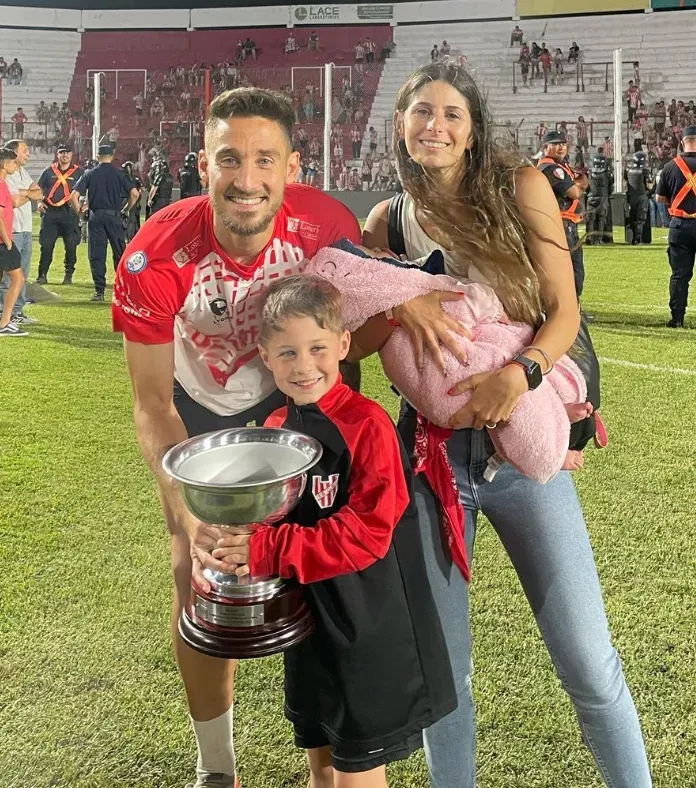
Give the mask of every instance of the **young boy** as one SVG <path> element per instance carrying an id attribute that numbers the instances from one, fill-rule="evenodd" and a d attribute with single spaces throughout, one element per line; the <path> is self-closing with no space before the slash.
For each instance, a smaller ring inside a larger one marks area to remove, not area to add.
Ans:
<path id="1" fill-rule="evenodd" d="M 294 725 L 296 745 L 308 750 L 311 788 L 385 788 L 387 763 L 406 758 L 422 745 L 422 730 L 453 710 L 457 705 L 446 646 L 426 575 L 417 513 L 412 500 L 412 479 L 406 455 L 388 414 L 376 403 L 351 390 L 340 380 L 339 363 L 348 353 L 351 335 L 341 327 L 342 296 L 332 284 L 315 276 L 291 276 L 270 286 L 263 308 L 259 352 L 280 390 L 288 395 L 288 405 L 270 416 L 265 426 L 286 427 L 317 438 L 325 449 L 320 462 L 312 471 L 303 496 L 287 522 L 274 527 L 259 525 L 254 534 L 222 537 L 212 555 L 238 574 L 279 575 L 306 584 L 305 594 L 316 619 L 315 634 L 285 653 L 286 715 Z"/>
<path id="2" fill-rule="evenodd" d="M 21 255 L 13 243 L 13 225 L 14 211 L 12 197 L 6 182 L 6 177 L 17 172 L 16 152 L 7 148 L 0 148 L 0 279 L 5 272 L 11 280 L 4 299 L 3 309 L 0 318 L 0 338 L 26 336 L 27 332 L 17 324 L 11 322 L 12 312 L 25 281 L 21 267 Z"/>

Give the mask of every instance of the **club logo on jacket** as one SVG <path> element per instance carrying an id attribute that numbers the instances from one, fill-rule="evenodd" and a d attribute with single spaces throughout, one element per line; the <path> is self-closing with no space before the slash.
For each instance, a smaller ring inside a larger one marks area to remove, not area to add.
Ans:
<path id="1" fill-rule="evenodd" d="M 327 480 L 323 480 L 321 476 L 312 476 L 312 493 L 320 508 L 327 509 L 332 507 L 337 496 L 339 480 L 339 474 L 330 474 Z"/>

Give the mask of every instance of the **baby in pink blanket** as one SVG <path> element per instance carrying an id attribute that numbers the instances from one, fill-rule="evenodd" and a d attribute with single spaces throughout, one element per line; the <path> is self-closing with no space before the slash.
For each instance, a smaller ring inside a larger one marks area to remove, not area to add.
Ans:
<path id="1" fill-rule="evenodd" d="M 432 424 L 448 429 L 452 416 L 466 404 L 472 392 L 456 396 L 447 395 L 453 383 L 473 374 L 495 370 L 505 365 L 532 342 L 535 332 L 530 325 L 510 322 L 494 290 L 486 285 L 460 282 L 451 276 L 431 274 L 413 267 L 400 266 L 374 258 L 364 258 L 341 249 L 324 248 L 309 262 L 304 272 L 327 279 L 340 290 L 344 297 L 345 328 L 354 332 L 371 317 L 433 290 L 464 292 L 462 300 L 443 302 L 443 308 L 469 331 L 471 339 L 459 336 L 454 337 L 465 349 L 467 361 L 464 374 L 460 363 L 446 348 L 442 348 L 447 370 L 447 378 L 428 353 L 422 369 L 417 368 L 410 336 L 398 327 L 379 351 L 385 374 L 407 401 Z M 568 451 L 570 422 L 589 416 L 585 379 L 576 364 L 564 355 L 538 388 L 523 394 L 508 423 L 499 425 L 489 433 L 499 456 L 529 477 L 543 483 L 554 477 L 563 467 Z"/>

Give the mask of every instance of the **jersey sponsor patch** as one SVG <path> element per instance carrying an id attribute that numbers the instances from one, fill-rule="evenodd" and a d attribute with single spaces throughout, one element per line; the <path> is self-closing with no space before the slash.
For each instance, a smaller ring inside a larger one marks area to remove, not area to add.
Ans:
<path id="1" fill-rule="evenodd" d="M 173 259 L 178 267 L 182 267 L 188 263 L 195 255 L 201 247 L 203 243 L 203 238 L 199 235 L 183 247 L 173 253 Z"/>
<path id="2" fill-rule="evenodd" d="M 301 220 L 299 230 L 299 235 L 308 239 L 315 241 L 319 239 L 319 234 L 320 226 L 303 221 Z"/>
<path id="3" fill-rule="evenodd" d="M 297 233 L 299 229 L 300 225 L 300 220 L 295 217 L 288 217 L 287 226 L 287 232 Z"/>
<path id="4" fill-rule="evenodd" d="M 326 480 L 319 476 L 312 476 L 312 493 L 320 508 L 327 509 L 331 507 L 334 503 L 338 492 L 339 474 L 330 474 Z"/>
<path id="5" fill-rule="evenodd" d="M 565 179 L 565 173 L 563 169 L 559 167 L 553 170 L 553 175 L 557 178 L 561 180 Z"/>
<path id="6" fill-rule="evenodd" d="M 147 266 L 147 256 L 142 250 L 131 255 L 126 262 L 126 269 L 132 274 L 137 274 L 142 272 Z"/>

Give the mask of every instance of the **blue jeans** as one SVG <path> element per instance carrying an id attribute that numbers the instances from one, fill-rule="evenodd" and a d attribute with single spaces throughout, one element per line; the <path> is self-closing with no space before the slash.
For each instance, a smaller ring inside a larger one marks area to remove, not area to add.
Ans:
<path id="1" fill-rule="evenodd" d="M 19 314 L 23 309 L 26 303 L 26 283 L 29 279 L 31 262 L 32 232 L 16 232 L 13 236 L 13 243 L 19 251 L 21 256 L 21 268 L 24 275 L 25 283 L 22 288 L 12 312 L 13 316 Z M 0 313 L 4 302 L 5 293 L 9 287 L 10 280 L 8 274 L 3 274 L 0 286 Z"/>
<path id="2" fill-rule="evenodd" d="M 637 713 L 622 672 L 621 661 L 611 642 L 600 587 L 586 525 L 570 473 L 562 472 L 545 486 L 530 480 L 506 463 L 489 483 L 482 476 L 494 449 L 487 432 L 468 429 L 455 432 L 448 446 L 466 516 L 466 545 L 472 557 L 478 511 L 483 512 L 492 523 L 515 568 L 562 685 L 573 702 L 584 738 L 606 785 L 612 788 L 650 788 L 652 783 Z M 425 732 L 425 748 L 433 788 L 475 788 L 475 717 L 470 675 L 469 591 L 459 571 L 447 559 L 440 535 L 423 528 L 423 539 L 430 580 L 442 620 L 459 697 L 459 708 Z M 425 504 L 416 497 L 420 508 Z"/>
<path id="3" fill-rule="evenodd" d="M 667 204 L 661 202 L 657 202 L 658 213 L 661 219 L 661 226 L 668 229 L 670 222 L 670 216 L 668 212 Z"/>

